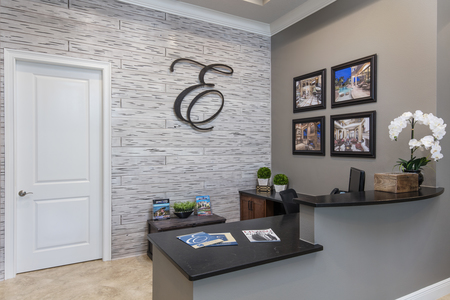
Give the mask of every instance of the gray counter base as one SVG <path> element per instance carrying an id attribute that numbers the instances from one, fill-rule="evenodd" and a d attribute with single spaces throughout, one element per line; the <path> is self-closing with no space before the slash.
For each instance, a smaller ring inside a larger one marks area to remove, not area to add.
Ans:
<path id="1" fill-rule="evenodd" d="M 190 281 L 184 276 L 177 269 L 156 247 L 154 251 L 153 270 L 153 300 L 227 300 L 252 300 L 275 299 L 297 299 L 293 293 L 296 283 L 299 278 L 293 277 L 288 274 L 295 274 L 300 269 L 304 263 L 311 264 L 320 258 L 320 252 L 284 260 L 234 272 L 216 276 L 196 281 Z"/>
<path id="2" fill-rule="evenodd" d="M 153 300 L 169 299 L 184 300 L 193 300 L 193 281 L 189 281 L 156 247 L 153 250 Z"/>

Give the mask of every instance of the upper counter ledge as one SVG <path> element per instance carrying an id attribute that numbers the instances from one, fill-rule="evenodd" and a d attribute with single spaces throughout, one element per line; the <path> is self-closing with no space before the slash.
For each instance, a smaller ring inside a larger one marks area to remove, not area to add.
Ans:
<path id="1" fill-rule="evenodd" d="M 385 204 L 405 202 L 421 200 L 435 197 L 443 194 L 445 188 L 437 187 L 426 187 L 422 186 L 420 190 L 416 192 L 397 193 L 393 193 L 378 191 L 372 191 L 356 192 L 341 194 L 327 195 L 315 196 L 297 193 L 298 197 L 293 200 L 300 204 L 315 207 L 330 207 L 353 206 L 375 205 L 380 204 Z"/>

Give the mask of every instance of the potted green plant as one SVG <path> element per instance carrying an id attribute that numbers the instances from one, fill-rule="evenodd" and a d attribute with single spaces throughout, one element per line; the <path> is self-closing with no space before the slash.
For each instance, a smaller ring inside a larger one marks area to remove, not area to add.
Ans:
<path id="1" fill-rule="evenodd" d="M 263 186 L 268 186 L 269 184 L 269 180 L 271 176 L 271 172 L 270 168 L 266 167 L 262 167 L 258 169 L 257 173 L 258 181 L 258 185 Z"/>
<path id="2" fill-rule="evenodd" d="M 196 203 L 197 202 L 186 201 L 184 202 L 175 202 L 173 206 L 175 215 L 180 218 L 186 218 L 190 216 L 194 210 Z"/>
<path id="3" fill-rule="evenodd" d="M 288 184 L 289 183 L 288 178 L 285 174 L 276 174 L 274 177 L 274 181 L 273 179 L 275 191 L 278 192 L 282 191 L 286 189 Z"/>

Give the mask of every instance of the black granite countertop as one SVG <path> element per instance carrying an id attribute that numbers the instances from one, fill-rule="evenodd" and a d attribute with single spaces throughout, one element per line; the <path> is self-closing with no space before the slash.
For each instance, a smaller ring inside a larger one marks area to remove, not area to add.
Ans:
<path id="1" fill-rule="evenodd" d="M 415 192 L 397 193 L 393 193 L 378 191 L 372 191 L 356 192 L 341 194 L 327 195 L 315 196 L 297 193 L 298 197 L 293 200 L 297 203 L 315 207 L 330 207 L 353 206 L 359 206 L 407 202 L 421 200 L 435 197 L 440 195 L 444 192 L 444 188 L 436 187 L 423 187 L 419 191 Z"/>
<path id="2" fill-rule="evenodd" d="M 243 221 L 190 228 L 158 233 L 149 234 L 147 239 L 169 259 L 188 280 L 193 281 L 244 269 L 315 252 L 323 250 L 323 246 L 310 244 L 299 239 L 299 214 L 284 215 Z M 175 237 L 181 235 L 198 232 L 217 233 L 230 232 L 239 244 L 235 246 L 207 247 L 195 249 Z M 280 238 L 282 242 L 275 242 L 251 243 L 241 230 L 269 229 L 270 227 Z"/>

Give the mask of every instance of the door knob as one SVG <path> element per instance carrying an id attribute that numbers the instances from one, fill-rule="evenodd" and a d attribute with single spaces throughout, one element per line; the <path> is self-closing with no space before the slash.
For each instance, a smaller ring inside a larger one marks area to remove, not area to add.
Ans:
<path id="1" fill-rule="evenodd" d="M 23 190 L 20 190 L 18 193 L 19 196 L 22 197 L 23 197 L 28 194 L 33 194 L 33 192 L 27 192 Z"/>

